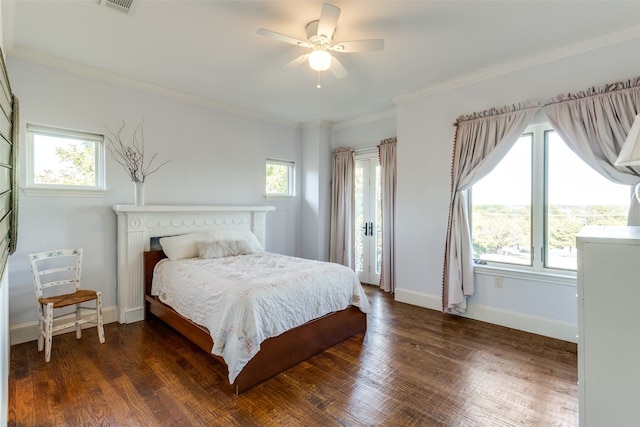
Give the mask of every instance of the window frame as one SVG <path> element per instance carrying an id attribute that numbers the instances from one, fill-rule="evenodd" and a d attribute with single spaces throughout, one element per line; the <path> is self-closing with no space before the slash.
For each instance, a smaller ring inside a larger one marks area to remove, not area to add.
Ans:
<path id="1" fill-rule="evenodd" d="M 559 284 L 576 285 L 577 270 L 548 267 L 545 264 L 548 250 L 545 239 L 548 231 L 548 225 L 545 220 L 547 213 L 548 166 L 547 139 L 548 132 L 558 132 L 547 122 L 530 124 L 521 135 L 532 134 L 532 163 L 531 192 L 532 196 L 531 207 L 531 234 L 532 256 L 531 265 L 522 265 L 492 261 L 486 261 L 474 262 L 474 272 L 490 275 L 501 276 Z M 472 187 L 468 190 L 470 233 L 473 229 L 472 222 L 473 218 Z M 630 195 L 634 188 L 630 186 Z"/>
<path id="2" fill-rule="evenodd" d="M 104 135 L 89 132 L 72 130 L 42 125 L 27 123 L 26 128 L 26 160 L 25 164 L 26 174 L 24 193 L 28 195 L 69 196 L 104 196 L 106 192 L 106 151 Z M 35 182 L 34 170 L 35 156 L 35 135 L 45 135 L 74 140 L 94 142 L 94 155 L 95 185 L 41 184 Z"/>
<path id="3" fill-rule="evenodd" d="M 266 158 L 265 165 L 265 196 L 271 200 L 277 199 L 278 198 L 287 199 L 296 198 L 296 174 L 295 161 L 271 158 Z M 286 166 L 287 168 L 287 193 L 268 193 L 266 189 L 266 169 L 269 165 Z"/>

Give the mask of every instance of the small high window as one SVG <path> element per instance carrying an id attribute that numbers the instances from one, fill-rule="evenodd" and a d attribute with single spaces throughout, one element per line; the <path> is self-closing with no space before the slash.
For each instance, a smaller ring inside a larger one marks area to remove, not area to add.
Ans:
<path id="1" fill-rule="evenodd" d="M 295 163 L 292 161 L 288 161 L 272 159 L 266 159 L 266 194 L 270 196 L 295 196 L 295 187 L 294 183 L 295 179 Z"/>
<path id="2" fill-rule="evenodd" d="M 27 129 L 27 168 L 26 185 L 28 189 L 86 191 L 95 190 L 101 191 L 105 190 L 105 159 L 104 139 L 103 135 L 28 124 Z"/>

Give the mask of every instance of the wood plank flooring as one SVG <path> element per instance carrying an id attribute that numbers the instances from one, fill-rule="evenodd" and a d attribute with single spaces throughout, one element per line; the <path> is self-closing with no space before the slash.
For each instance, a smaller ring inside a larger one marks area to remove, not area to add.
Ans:
<path id="1" fill-rule="evenodd" d="M 576 345 L 396 302 L 389 295 L 366 285 L 372 307 L 366 335 L 354 337 L 286 371 L 239 396 L 234 395 L 228 383 L 225 368 L 160 321 L 154 320 L 125 325 L 114 323 L 105 326 L 106 344 L 99 344 L 95 329 L 84 330 L 82 340 L 76 340 L 73 333 L 54 337 L 51 361 L 47 365 L 35 342 L 11 346 L 9 387 L 9 426 L 574 426 L 578 425 Z"/>

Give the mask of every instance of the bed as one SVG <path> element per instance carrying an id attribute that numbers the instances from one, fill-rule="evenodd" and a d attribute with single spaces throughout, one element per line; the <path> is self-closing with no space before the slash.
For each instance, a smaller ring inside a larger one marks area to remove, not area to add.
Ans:
<path id="1" fill-rule="evenodd" d="M 193 246 L 189 251 L 176 254 L 174 245 L 164 244 L 161 249 L 144 251 L 144 284 L 145 318 L 157 317 L 169 325 L 226 366 L 229 373 L 229 381 L 237 395 L 322 351 L 353 336 L 366 333 L 368 302 L 358 281 L 359 292 L 354 287 L 352 301 L 344 308 L 336 306 L 329 311 L 293 327 L 285 325 L 286 329 L 281 333 L 275 326 L 269 333 L 275 336 L 266 335 L 256 340 L 255 352 L 250 352 L 242 357 L 240 364 L 226 352 L 231 344 L 219 345 L 222 339 L 215 341 L 212 335 L 221 337 L 217 322 L 210 327 L 203 326 L 209 320 L 185 310 L 186 304 L 175 300 L 177 293 L 171 287 L 165 288 L 163 283 L 170 272 L 177 275 L 178 287 L 197 286 L 189 282 L 198 280 L 212 270 L 216 272 L 217 282 L 228 282 L 231 287 L 230 277 L 250 276 L 255 283 L 257 277 L 270 292 L 274 285 L 256 269 L 251 275 L 244 273 L 263 262 L 272 265 L 280 262 L 282 256 L 262 251 L 235 247 L 230 255 L 217 253 L 209 257 L 194 253 Z M 312 263 L 310 269 L 327 263 L 292 258 L 295 263 Z M 243 273 L 229 273 L 232 264 L 240 263 Z M 175 236 L 171 239 L 188 239 L 188 236 Z M 221 266 L 214 263 L 223 263 L 226 273 L 222 273 Z M 176 309 L 161 300 L 172 302 Z M 334 264 L 331 268 L 345 268 Z M 260 321 L 261 326 L 268 321 Z M 314 310 L 305 308 L 305 312 Z M 288 278 L 282 282 L 289 282 Z"/>

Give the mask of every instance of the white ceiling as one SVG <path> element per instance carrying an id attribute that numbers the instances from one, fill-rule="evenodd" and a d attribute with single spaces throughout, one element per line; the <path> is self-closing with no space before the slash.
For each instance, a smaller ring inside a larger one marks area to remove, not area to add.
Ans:
<path id="1" fill-rule="evenodd" d="M 323 1 L 249 1 L 135 0 L 128 14 L 100 5 L 98 0 L 5 0 L 5 42 L 9 54 L 168 93 L 202 103 L 294 123 L 317 121 L 342 122 L 387 112 L 394 108 L 394 100 L 498 74 L 633 37 L 639 41 L 638 50 L 629 54 L 640 55 L 640 0 L 466 1 L 329 1 L 342 9 L 334 37 L 337 42 L 382 37 L 385 41 L 384 52 L 336 54 L 350 75 L 340 80 L 327 71 L 321 74 L 322 89 L 316 89 L 317 74 L 305 64 L 290 71 L 282 71 L 280 67 L 307 51 L 303 48 L 256 35 L 256 30 L 261 27 L 305 40 L 305 25 L 319 16 Z"/>

